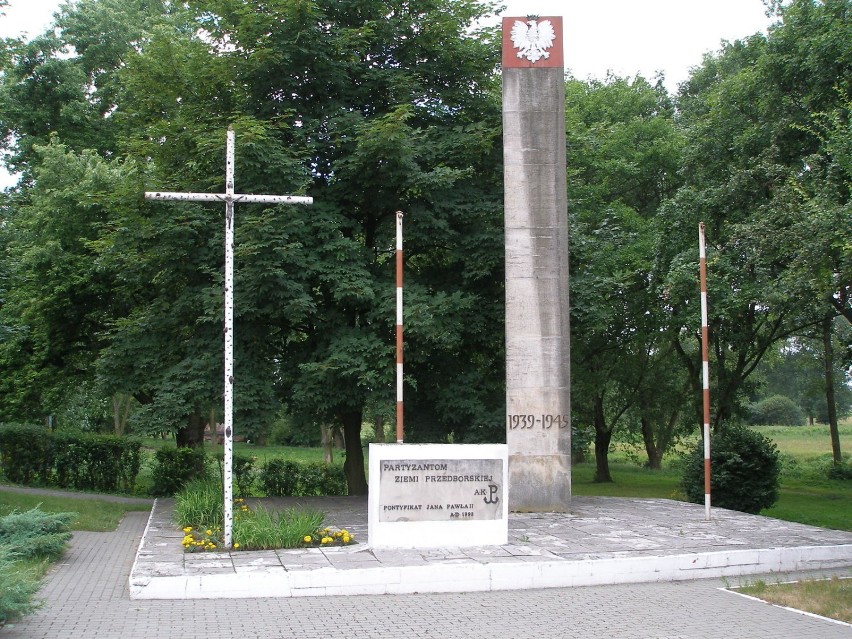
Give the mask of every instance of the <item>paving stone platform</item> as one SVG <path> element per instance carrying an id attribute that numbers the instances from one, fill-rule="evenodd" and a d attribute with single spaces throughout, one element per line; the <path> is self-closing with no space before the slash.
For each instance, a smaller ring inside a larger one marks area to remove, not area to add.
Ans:
<path id="1" fill-rule="evenodd" d="M 367 498 L 347 497 L 254 499 L 271 508 L 304 506 L 325 512 L 325 525 L 348 529 L 360 543 L 351 546 L 289 550 L 184 553 L 181 543 L 184 535 L 172 520 L 173 499 L 162 499 L 155 502 L 128 581 L 131 599 L 193 599 L 465 592 L 670 581 L 835 568 L 852 568 L 852 533 L 826 529 L 715 508 L 710 522 L 705 520 L 704 506 L 669 500 L 602 497 L 573 497 L 569 514 L 510 513 L 508 545 L 425 549 L 377 549 L 367 543 Z"/>

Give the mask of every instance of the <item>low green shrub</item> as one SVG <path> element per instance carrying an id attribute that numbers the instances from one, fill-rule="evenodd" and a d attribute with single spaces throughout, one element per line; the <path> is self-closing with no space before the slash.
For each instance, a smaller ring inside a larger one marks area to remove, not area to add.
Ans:
<path id="1" fill-rule="evenodd" d="M 728 426 L 724 431 L 711 435 L 710 450 L 711 472 L 711 498 L 715 506 L 751 513 L 756 513 L 775 504 L 778 498 L 780 467 L 779 454 L 776 445 L 764 436 L 746 427 Z M 703 443 L 699 442 L 684 458 L 681 486 L 689 502 L 704 503 L 704 454 Z"/>
<path id="2" fill-rule="evenodd" d="M 845 460 L 840 463 L 833 463 L 829 464 L 825 475 L 830 479 L 835 480 L 852 480 L 852 463 Z"/>
<path id="3" fill-rule="evenodd" d="M 271 459 L 263 464 L 259 473 L 258 481 L 263 492 L 269 496 L 319 496 L 346 495 L 346 481 L 343 466 L 314 462 L 299 462 L 281 459 Z"/>
<path id="4" fill-rule="evenodd" d="M 235 487 L 235 495 L 242 497 L 250 497 L 256 477 L 254 466 L 256 458 L 251 456 L 234 453 L 232 457 L 232 466 L 233 484 Z M 218 456 L 219 476 L 224 479 L 224 466 L 223 455 Z"/>
<path id="5" fill-rule="evenodd" d="M 135 438 L 99 434 L 68 431 L 60 431 L 54 434 L 54 482 L 63 488 L 67 487 L 82 490 L 91 490 L 107 492 L 132 491 L 141 466 L 141 441 Z"/>
<path id="6" fill-rule="evenodd" d="M 26 565 L 22 560 L 55 561 L 61 556 L 71 535 L 70 526 L 75 517 L 76 513 L 46 513 L 37 508 L 22 512 L 14 511 L 0 518 L 0 625 L 33 611 L 41 604 L 33 599 L 40 586 L 41 569 Z"/>
<path id="7" fill-rule="evenodd" d="M 296 486 L 296 477 L 298 470 L 298 462 L 282 459 L 270 459 L 261 466 L 258 479 L 262 491 L 268 496 L 287 496 L 295 494 Z"/>
<path id="8" fill-rule="evenodd" d="M 804 426 L 805 418 L 799 406 L 791 399 L 783 395 L 773 395 L 751 405 L 751 424 L 759 425 Z"/>
<path id="9" fill-rule="evenodd" d="M 50 483 L 52 471 L 52 456 L 53 448 L 52 432 L 41 426 L 27 424 L 5 423 L 0 425 L 0 463 L 7 479 L 14 483 L 29 485 L 39 484 L 46 485 Z"/>
<path id="10" fill-rule="evenodd" d="M 151 491 L 154 496 L 168 496 L 175 495 L 190 481 L 197 479 L 205 479 L 208 475 L 208 459 L 203 449 L 199 449 L 182 447 L 178 448 L 165 447 L 156 451 L 152 477 L 153 483 Z"/>

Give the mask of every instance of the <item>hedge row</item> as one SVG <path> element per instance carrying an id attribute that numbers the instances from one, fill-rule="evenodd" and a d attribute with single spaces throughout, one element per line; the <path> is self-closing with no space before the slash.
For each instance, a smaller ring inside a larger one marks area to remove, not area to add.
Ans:
<path id="1" fill-rule="evenodd" d="M 141 465 L 141 441 L 133 438 L 69 431 L 51 431 L 39 426 L 20 424 L 0 424 L 0 464 L 7 479 L 15 483 L 30 485 L 40 485 L 107 492 L 132 491 Z"/>
<path id="2" fill-rule="evenodd" d="M 70 431 L 50 431 L 40 426 L 20 424 L 0 424 L 0 466 L 9 481 L 20 484 L 50 486 L 105 492 L 132 492 L 141 466 L 141 441 L 135 438 Z M 239 496 L 250 496 L 255 482 L 267 496 L 304 496 L 347 495 L 346 480 L 342 466 L 277 459 L 268 460 L 256 471 L 253 457 L 233 455 L 233 475 Z M 190 480 L 209 476 L 213 470 L 207 455 L 201 449 L 163 448 L 155 452 L 152 493 L 156 496 L 174 495 Z M 223 473 L 219 459 L 219 475 Z"/>
<path id="3" fill-rule="evenodd" d="M 346 495 L 346 480 L 342 466 L 332 465 L 319 462 L 306 463 L 280 459 L 270 459 L 260 468 L 258 480 L 262 491 L 269 496 L 319 496 Z"/>
<path id="4" fill-rule="evenodd" d="M 253 488 L 256 483 L 266 496 L 309 496 L 346 495 L 346 482 L 343 467 L 319 462 L 303 462 L 279 459 L 272 459 L 264 462 L 259 469 L 255 469 L 255 458 L 243 455 L 234 454 L 232 468 L 236 495 L 247 497 L 253 494 Z M 156 451 L 153 475 L 154 483 L 152 491 L 155 496 L 177 494 L 190 480 L 208 478 L 215 470 L 208 456 L 201 450 L 181 448 L 164 448 Z M 216 461 L 219 478 L 224 474 L 221 456 Z"/>

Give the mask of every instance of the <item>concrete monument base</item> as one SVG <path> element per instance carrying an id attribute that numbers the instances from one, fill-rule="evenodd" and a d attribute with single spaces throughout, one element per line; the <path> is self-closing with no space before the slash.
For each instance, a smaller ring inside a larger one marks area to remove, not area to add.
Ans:
<path id="1" fill-rule="evenodd" d="M 568 512 L 571 496 L 571 460 L 570 455 L 557 454 L 545 455 L 510 455 L 509 460 L 510 505 L 513 512 L 548 512 L 561 513 Z"/>

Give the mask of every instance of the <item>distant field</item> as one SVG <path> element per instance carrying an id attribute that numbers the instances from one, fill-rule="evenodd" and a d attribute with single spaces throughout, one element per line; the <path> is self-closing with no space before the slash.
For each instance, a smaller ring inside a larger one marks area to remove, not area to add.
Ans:
<path id="1" fill-rule="evenodd" d="M 813 426 L 756 426 L 752 428 L 775 442 L 782 453 L 794 456 L 804 461 L 832 453 L 829 429 L 827 425 L 817 425 Z M 852 425 L 847 419 L 839 428 L 841 451 L 847 454 L 852 453 Z"/>

